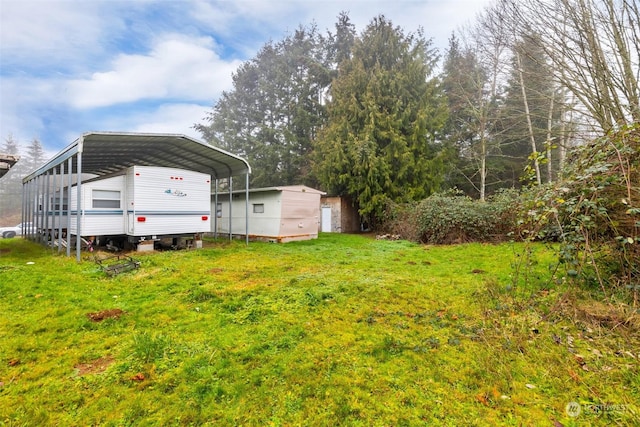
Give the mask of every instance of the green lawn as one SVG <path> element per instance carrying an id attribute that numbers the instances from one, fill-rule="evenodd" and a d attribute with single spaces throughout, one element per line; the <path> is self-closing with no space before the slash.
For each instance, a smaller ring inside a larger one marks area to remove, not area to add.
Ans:
<path id="1" fill-rule="evenodd" d="M 640 342 L 637 331 L 593 323 L 579 316 L 578 304 L 585 304 L 585 293 L 571 292 L 551 279 L 552 255 L 543 246 L 515 244 L 426 247 L 403 241 L 378 241 L 366 236 L 321 234 L 319 240 L 284 244 L 223 242 L 208 242 L 203 250 L 133 254 L 142 263 L 138 270 L 107 278 L 87 252 L 82 263 L 21 239 L 0 240 L 0 425 L 245 425 L 249 426 L 308 425 L 332 426 L 497 425 L 638 425 L 640 421 Z M 565 410 L 570 401 L 580 403 L 581 414 L 571 417 Z"/>

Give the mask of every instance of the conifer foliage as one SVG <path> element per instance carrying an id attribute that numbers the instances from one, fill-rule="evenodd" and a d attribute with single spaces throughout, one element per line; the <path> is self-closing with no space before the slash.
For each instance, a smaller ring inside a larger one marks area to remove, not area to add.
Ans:
<path id="1" fill-rule="evenodd" d="M 328 122 L 316 142 L 314 169 L 319 180 L 328 191 L 340 194 L 348 194 L 357 202 L 362 216 L 373 223 L 381 215 L 388 200 L 399 202 L 422 199 L 439 188 L 443 180 L 443 153 L 437 139 L 446 119 L 446 104 L 436 79 L 432 77 L 436 56 L 422 33 L 406 34 L 383 16 L 374 18 L 355 43 L 351 57 L 340 64 L 338 74 L 331 87 L 331 101 L 328 105 Z"/>

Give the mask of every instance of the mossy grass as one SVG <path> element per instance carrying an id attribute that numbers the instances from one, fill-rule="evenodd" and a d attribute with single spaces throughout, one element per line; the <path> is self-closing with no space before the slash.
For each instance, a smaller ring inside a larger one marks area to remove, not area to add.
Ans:
<path id="1" fill-rule="evenodd" d="M 592 298 L 553 280 L 553 253 L 543 246 L 511 243 L 426 246 L 403 241 L 380 241 L 365 235 L 321 234 L 318 240 L 283 244 L 207 241 L 203 250 L 132 254 L 142 263 L 139 269 L 108 278 L 86 253 L 81 263 L 21 239 L 0 240 L 0 422 L 9 425 L 447 425 L 637 425 L 639 419 L 640 379 L 638 334 L 624 325 L 599 327 L 562 310 L 580 298 L 583 304 Z M 580 403 L 583 412 L 577 416 L 565 410 L 570 401 Z"/>

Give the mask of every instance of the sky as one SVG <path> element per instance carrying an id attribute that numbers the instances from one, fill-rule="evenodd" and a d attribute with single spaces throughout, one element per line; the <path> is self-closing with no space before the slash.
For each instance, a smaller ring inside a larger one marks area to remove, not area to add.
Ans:
<path id="1" fill-rule="evenodd" d="M 423 28 L 425 35 L 443 55 L 452 32 L 469 23 L 491 0 L 0 0 L 0 148 L 9 137 L 19 143 L 22 154 L 30 142 L 38 138 L 49 158 L 88 131 L 110 131 L 176 133 L 201 139 L 201 135 L 192 128 L 195 123 L 202 123 L 222 92 L 232 90 L 232 75 L 244 61 L 252 59 L 263 45 L 270 41 L 279 41 L 301 25 L 316 24 L 319 30 L 335 32 L 335 24 L 340 13 L 346 11 L 359 34 L 376 15 L 382 14 L 407 33 Z"/>

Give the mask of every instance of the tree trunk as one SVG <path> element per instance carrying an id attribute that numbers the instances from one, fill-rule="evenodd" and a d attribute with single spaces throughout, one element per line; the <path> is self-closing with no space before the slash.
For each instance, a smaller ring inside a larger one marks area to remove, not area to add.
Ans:
<path id="1" fill-rule="evenodd" d="M 523 71 L 521 57 L 518 51 L 515 52 L 518 67 L 518 71 L 523 99 L 523 101 L 531 146 L 537 185 L 542 185 L 538 155 L 532 123 L 528 102 L 524 79 L 524 73 Z"/>
<path id="2" fill-rule="evenodd" d="M 551 183 L 553 180 L 552 155 L 552 148 L 553 144 L 552 139 L 552 132 L 553 118 L 555 95 L 555 91 L 553 91 L 551 95 L 549 109 L 547 119 L 547 132 L 545 146 L 546 151 L 547 171 L 547 182 Z"/>

